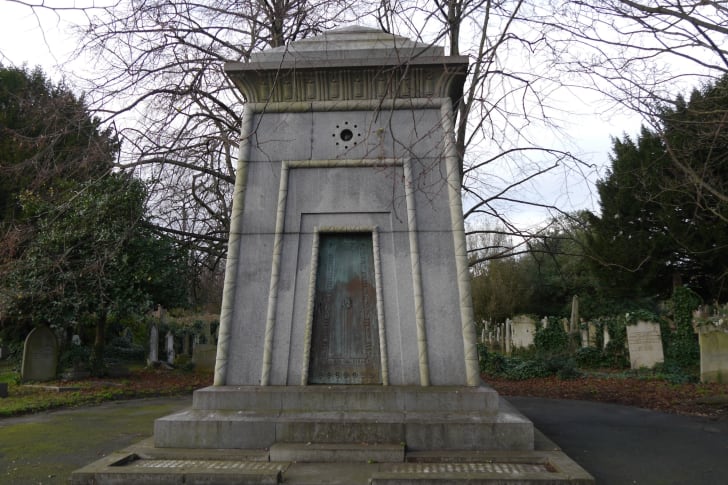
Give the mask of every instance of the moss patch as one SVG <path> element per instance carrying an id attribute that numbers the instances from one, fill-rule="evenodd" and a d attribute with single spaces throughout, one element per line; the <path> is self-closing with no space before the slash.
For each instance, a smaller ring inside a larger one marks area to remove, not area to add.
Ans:
<path id="1" fill-rule="evenodd" d="M 171 413 L 190 405 L 190 397 L 184 398 L 150 399 L 109 403 L 83 409 L 65 410 L 33 416 L 0 420 L 0 483 L 62 484 L 67 482 L 71 472 L 106 455 L 152 435 L 154 419 Z"/>

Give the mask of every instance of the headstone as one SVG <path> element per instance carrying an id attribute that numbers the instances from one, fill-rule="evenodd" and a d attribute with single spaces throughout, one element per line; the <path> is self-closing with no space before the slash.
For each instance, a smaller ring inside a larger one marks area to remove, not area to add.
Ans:
<path id="1" fill-rule="evenodd" d="M 210 373 L 214 371 L 216 352 L 216 345 L 212 344 L 196 344 L 193 349 L 192 361 L 194 364 L 196 372 L 208 372 Z"/>
<path id="2" fill-rule="evenodd" d="M 724 384 L 728 382 L 728 329 L 722 325 L 707 324 L 699 326 L 698 330 L 700 350 L 700 370 L 701 382 L 715 382 Z"/>
<path id="3" fill-rule="evenodd" d="M 536 322 L 531 318 L 525 315 L 520 315 L 513 318 L 511 322 L 512 332 L 511 339 L 514 348 L 527 348 L 534 344 L 534 338 L 536 326 Z"/>
<path id="4" fill-rule="evenodd" d="M 159 334 L 157 326 L 152 323 L 150 331 L 149 350 L 149 354 L 148 363 L 154 363 L 159 361 L 158 357 L 159 341 Z"/>
<path id="5" fill-rule="evenodd" d="M 578 331 L 579 327 L 580 318 L 579 317 L 579 304 L 578 295 L 574 295 L 572 299 L 572 303 L 569 329 L 566 331 L 570 333 Z"/>
<path id="6" fill-rule="evenodd" d="M 81 344 L 81 339 L 79 335 L 75 334 L 72 337 L 71 341 L 72 345 L 80 346 Z"/>
<path id="7" fill-rule="evenodd" d="M 606 348 L 611 339 L 608 327 L 605 325 L 603 328 L 603 345 L 606 350 Z"/>
<path id="8" fill-rule="evenodd" d="M 505 353 L 509 356 L 512 352 L 512 323 L 510 319 L 506 319 L 505 326 Z"/>
<path id="9" fill-rule="evenodd" d="M 58 341 L 53 331 L 48 326 L 40 326 L 32 330 L 26 338 L 23 352 L 21 376 L 23 381 L 43 381 L 50 380 L 56 377 L 58 358 Z"/>
<path id="10" fill-rule="evenodd" d="M 167 363 L 171 365 L 174 364 L 175 358 L 176 358 L 174 346 L 174 336 L 171 331 L 168 331 L 166 335 L 166 347 Z"/>
<path id="11" fill-rule="evenodd" d="M 580 329 L 581 345 L 582 348 L 585 348 L 589 346 L 589 334 L 588 327 L 586 328 L 582 328 Z"/>
<path id="12" fill-rule="evenodd" d="M 653 368 L 656 364 L 664 362 L 664 356 L 660 328 L 659 324 L 653 322 L 639 321 L 634 325 L 627 325 L 627 340 L 631 367 L 632 369 L 647 368 Z"/>
<path id="13" fill-rule="evenodd" d="M 588 345 L 591 347 L 596 347 L 597 343 L 597 328 L 595 324 L 591 322 L 590 322 L 585 326 L 587 326 L 588 332 Z"/>

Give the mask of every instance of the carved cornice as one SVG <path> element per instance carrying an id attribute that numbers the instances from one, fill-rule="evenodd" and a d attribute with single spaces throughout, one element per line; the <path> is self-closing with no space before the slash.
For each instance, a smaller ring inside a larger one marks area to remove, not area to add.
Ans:
<path id="1" fill-rule="evenodd" d="M 225 70 L 249 103 L 270 103 L 367 100 L 433 98 L 450 97 L 454 103 L 460 99 L 468 62 L 455 62 L 451 61 L 416 65 L 384 66 L 352 66 L 333 68 L 257 69 L 252 64 L 234 63 L 226 63 Z"/>

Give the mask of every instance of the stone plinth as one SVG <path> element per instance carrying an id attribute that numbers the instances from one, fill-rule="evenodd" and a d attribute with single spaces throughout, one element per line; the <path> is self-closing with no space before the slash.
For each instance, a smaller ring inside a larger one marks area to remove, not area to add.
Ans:
<path id="1" fill-rule="evenodd" d="M 185 448 L 267 448 L 277 443 L 405 443 L 408 450 L 530 450 L 533 446 L 533 424 L 487 387 L 468 387 L 446 386 L 437 387 L 399 386 L 226 386 L 206 388 L 195 392 L 192 409 L 162 418 L 155 422 L 155 446 Z"/>

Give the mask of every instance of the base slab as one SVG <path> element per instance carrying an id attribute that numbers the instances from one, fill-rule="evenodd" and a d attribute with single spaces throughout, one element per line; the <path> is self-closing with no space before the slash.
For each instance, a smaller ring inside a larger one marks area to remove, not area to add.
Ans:
<path id="1" fill-rule="evenodd" d="M 566 485 L 594 485 L 594 478 L 538 432 L 537 449 L 530 451 L 451 451 L 405 452 L 401 463 L 380 463 L 370 460 L 346 462 L 316 462 L 268 461 L 274 456 L 266 450 L 202 450 L 155 448 L 151 438 L 91 464 L 73 473 L 70 481 L 71 485 L 149 484 L 192 484 L 301 485 L 433 485 L 437 484 Z M 392 445 L 384 445 L 384 452 L 390 453 Z M 377 453 L 375 445 L 368 445 L 372 453 Z"/>

